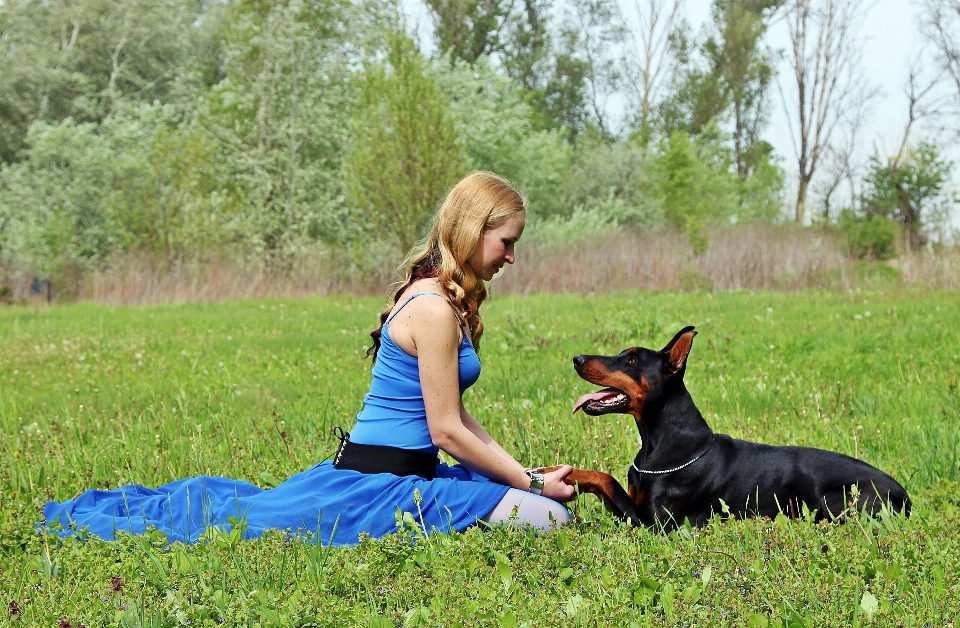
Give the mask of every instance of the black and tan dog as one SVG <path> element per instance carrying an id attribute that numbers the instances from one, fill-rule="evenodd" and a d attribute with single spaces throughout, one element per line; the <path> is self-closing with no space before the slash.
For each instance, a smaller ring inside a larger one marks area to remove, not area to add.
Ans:
<path id="1" fill-rule="evenodd" d="M 566 482 L 578 485 L 581 492 L 594 492 L 615 515 L 635 525 L 673 529 L 687 520 L 693 525 L 704 525 L 715 513 L 727 512 L 735 517 L 788 515 L 798 517 L 804 504 L 817 520 L 838 518 L 853 510 L 877 514 L 886 501 L 892 510 L 909 514 L 910 502 L 906 491 L 890 476 L 864 462 L 842 454 L 807 447 L 763 445 L 714 433 L 698 410 L 683 381 L 686 362 L 696 333 L 693 327 L 685 327 L 660 351 L 635 346 L 615 356 L 578 355 L 572 360 L 579 376 L 605 389 L 581 397 L 573 408 L 594 416 L 613 413 L 631 414 L 636 420 L 643 445 L 628 472 L 628 492 L 606 472 L 574 470 Z"/>

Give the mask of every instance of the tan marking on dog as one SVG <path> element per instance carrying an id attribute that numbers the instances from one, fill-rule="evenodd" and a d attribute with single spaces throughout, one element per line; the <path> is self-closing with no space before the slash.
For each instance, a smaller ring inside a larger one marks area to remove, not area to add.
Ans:
<path id="1" fill-rule="evenodd" d="M 625 413 L 633 415 L 635 419 L 639 423 L 646 393 L 649 387 L 648 382 L 641 377 L 639 383 L 623 371 L 609 371 L 595 360 L 589 360 L 577 371 L 583 379 L 601 387 L 610 387 L 618 389 L 627 394 L 629 402 L 625 409 Z"/>
<path id="2" fill-rule="evenodd" d="M 645 498 L 645 490 L 639 490 L 631 484 L 628 488 L 628 494 L 631 500 L 637 505 L 640 506 Z"/>
<path id="3" fill-rule="evenodd" d="M 682 369 L 688 356 L 692 346 L 692 342 L 694 337 L 697 333 L 694 329 L 680 336 L 671 349 L 669 359 L 668 359 L 672 372 L 675 373 Z"/>
<path id="4" fill-rule="evenodd" d="M 598 471 L 591 471 L 578 469 L 574 469 L 565 479 L 565 483 L 576 487 L 579 492 L 591 493 L 599 497 L 609 511 L 614 513 L 613 501 L 612 497 L 615 480 L 608 474 Z"/>

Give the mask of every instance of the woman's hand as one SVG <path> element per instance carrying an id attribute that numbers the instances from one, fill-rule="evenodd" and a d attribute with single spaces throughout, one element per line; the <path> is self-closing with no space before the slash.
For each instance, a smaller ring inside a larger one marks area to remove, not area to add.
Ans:
<path id="1" fill-rule="evenodd" d="M 575 487 L 565 484 L 564 479 L 574 468 L 569 465 L 563 465 L 544 474 L 544 487 L 542 491 L 542 495 L 560 502 L 566 502 L 572 500 L 575 496 Z"/>

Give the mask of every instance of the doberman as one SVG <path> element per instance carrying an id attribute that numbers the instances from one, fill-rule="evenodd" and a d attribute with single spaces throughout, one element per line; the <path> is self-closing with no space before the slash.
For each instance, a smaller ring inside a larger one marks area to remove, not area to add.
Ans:
<path id="1" fill-rule="evenodd" d="M 698 410 L 683 381 L 686 363 L 696 332 L 692 326 L 683 328 L 660 352 L 637 346 L 613 356 L 579 355 L 573 358 L 575 369 L 582 378 L 605 389 L 582 396 L 573 408 L 594 416 L 619 412 L 634 416 L 641 435 L 642 447 L 628 472 L 628 492 L 607 473 L 575 469 L 567 478 L 567 483 L 578 485 L 580 491 L 596 494 L 614 515 L 632 524 L 671 530 L 688 521 L 695 526 L 706 524 L 714 514 L 726 513 L 736 517 L 785 515 L 797 518 L 805 506 L 817 520 L 842 518 L 852 510 L 877 514 L 886 502 L 893 511 L 910 513 L 910 501 L 906 491 L 890 476 L 860 460 L 842 454 L 807 447 L 763 445 L 714 433 Z"/>

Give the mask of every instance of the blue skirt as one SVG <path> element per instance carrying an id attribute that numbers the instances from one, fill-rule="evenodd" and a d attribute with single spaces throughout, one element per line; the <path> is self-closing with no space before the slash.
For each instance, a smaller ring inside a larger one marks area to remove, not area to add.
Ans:
<path id="1" fill-rule="evenodd" d="M 450 466 L 438 462 L 436 479 L 429 481 L 417 476 L 402 477 L 389 474 L 368 474 L 335 468 L 330 461 L 324 461 L 290 478 L 274 488 L 265 490 L 247 482 L 227 478 L 202 476 L 180 480 L 152 489 L 137 485 L 129 485 L 107 491 L 90 489 L 71 501 L 46 503 L 43 512 L 47 527 L 58 521 L 57 532 L 65 537 L 81 530 L 112 541 L 119 530 L 143 534 L 150 525 L 165 533 L 170 542 L 194 543 L 211 526 L 230 531 L 237 521 L 245 523 L 244 538 L 255 538 L 272 529 L 312 534 L 315 541 L 336 546 L 356 544 L 362 532 L 377 539 L 397 530 L 397 511 L 410 513 L 427 533 L 437 530 L 444 532 L 461 531 L 492 511 L 507 492 L 509 487 L 492 482 L 460 465 Z M 415 489 L 422 500 L 418 507 L 414 500 Z"/>

